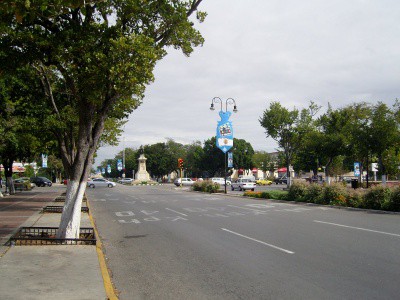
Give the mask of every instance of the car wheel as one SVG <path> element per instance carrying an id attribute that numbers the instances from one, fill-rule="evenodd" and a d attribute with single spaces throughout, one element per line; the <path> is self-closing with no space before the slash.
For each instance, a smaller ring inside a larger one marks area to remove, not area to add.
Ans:
<path id="1" fill-rule="evenodd" d="M 254 188 L 250 190 L 252 191 L 256 190 L 254 189 Z"/>
<path id="2" fill-rule="evenodd" d="M 239 185 L 239 191 L 242 191 L 242 189 Z"/>
<path id="3" fill-rule="evenodd" d="M 112 184 L 108 184 L 108 187 L 111 188 L 114 186 Z"/>
<path id="4" fill-rule="evenodd" d="M 49 183 L 48 186 L 51 187 L 52 185 L 52 183 Z"/>
<path id="5" fill-rule="evenodd" d="M 91 188 L 95 188 L 95 185 L 94 184 L 90 184 L 89 187 Z"/>

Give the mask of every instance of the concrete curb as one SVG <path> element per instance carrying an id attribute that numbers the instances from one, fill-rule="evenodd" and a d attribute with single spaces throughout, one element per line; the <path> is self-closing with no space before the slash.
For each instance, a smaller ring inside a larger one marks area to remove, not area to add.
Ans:
<path id="1" fill-rule="evenodd" d="M 110 276 L 110 275 L 106 262 L 105 256 L 102 249 L 103 249 L 102 243 L 96 226 L 95 222 L 91 213 L 90 202 L 87 196 L 86 195 L 87 201 L 87 205 L 89 208 L 89 218 L 92 225 L 94 229 L 96 237 L 97 237 L 96 245 L 96 249 L 98 256 L 99 263 L 106 293 L 107 296 L 109 300 L 118 300 L 118 297 Z"/>

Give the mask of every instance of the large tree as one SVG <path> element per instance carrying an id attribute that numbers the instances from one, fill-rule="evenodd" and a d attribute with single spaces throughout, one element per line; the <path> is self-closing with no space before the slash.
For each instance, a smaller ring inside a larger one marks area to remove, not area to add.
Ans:
<path id="1" fill-rule="evenodd" d="M 33 2 L 22 0 L 5 0 L 0 3 L 0 27 L 2 34 L 0 38 L 1 61 L 22 57 L 38 72 L 47 98 L 47 104 L 53 109 L 46 122 L 52 125 L 53 133 L 58 142 L 65 170 L 69 178 L 66 200 L 59 229 L 59 237 L 68 238 L 79 237 L 80 211 L 87 178 L 90 173 L 93 157 L 107 122 L 111 120 L 117 125 L 133 111 L 141 102 L 146 87 L 153 79 L 153 70 L 156 62 L 166 55 L 165 47 L 170 46 L 181 50 L 187 55 L 191 54 L 193 47 L 202 44 L 203 39 L 189 18 L 196 10 L 201 1 L 155 0 L 151 1 L 131 0 L 122 0 L 106 1 L 94 0 L 80 1 L 40 0 Z M 205 13 L 197 13 L 198 20 L 203 21 Z"/>
<path id="2" fill-rule="evenodd" d="M 299 120 L 299 111 L 295 107 L 292 111 L 284 107 L 278 102 L 271 102 L 269 108 L 264 111 L 262 116 L 259 120 L 260 124 L 265 130 L 266 136 L 275 140 L 283 151 L 287 168 L 288 185 L 291 185 L 290 174 L 290 167 L 293 161 L 294 156 L 300 144 L 300 138 L 299 133 L 296 127 Z"/>

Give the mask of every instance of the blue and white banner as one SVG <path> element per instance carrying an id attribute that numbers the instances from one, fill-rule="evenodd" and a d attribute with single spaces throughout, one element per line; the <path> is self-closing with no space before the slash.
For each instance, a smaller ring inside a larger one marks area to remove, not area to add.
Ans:
<path id="1" fill-rule="evenodd" d="M 48 155 L 44 154 L 42 154 L 42 168 L 47 168 Z"/>
<path id="2" fill-rule="evenodd" d="M 122 160 L 120 159 L 118 159 L 117 163 L 117 167 L 118 171 L 122 171 Z"/>
<path id="3" fill-rule="evenodd" d="M 233 168 L 233 154 L 232 152 L 228 152 L 228 168 Z"/>
<path id="4" fill-rule="evenodd" d="M 225 153 L 231 149 L 233 145 L 233 131 L 232 122 L 228 120 L 231 115 L 231 112 L 227 111 L 227 112 L 220 111 L 219 114 L 221 118 L 221 119 L 218 123 L 216 133 L 216 146 L 222 150 Z"/>
<path id="5" fill-rule="evenodd" d="M 110 173 L 111 173 L 111 165 L 107 165 L 107 172 Z"/>
<path id="6" fill-rule="evenodd" d="M 101 172 L 104 176 L 105 172 L 105 168 L 102 168 L 101 171 Z"/>
<path id="7" fill-rule="evenodd" d="M 360 164 L 359 162 L 355 162 L 354 165 L 354 176 L 360 176 Z"/>

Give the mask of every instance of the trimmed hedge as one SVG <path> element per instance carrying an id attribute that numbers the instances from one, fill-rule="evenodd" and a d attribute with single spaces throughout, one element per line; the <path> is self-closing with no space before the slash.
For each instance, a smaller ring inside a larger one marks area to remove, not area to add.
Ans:
<path id="1" fill-rule="evenodd" d="M 251 191 L 246 191 L 244 194 L 244 196 L 248 196 L 249 197 L 266 199 L 283 200 L 288 200 L 288 192 L 279 190 L 272 190 L 268 191 L 262 191 L 264 192 L 258 191 L 257 192 Z"/>
<path id="2" fill-rule="evenodd" d="M 200 182 L 195 182 L 192 187 L 192 188 L 194 191 L 198 191 L 210 193 L 215 193 L 219 191 L 220 187 L 220 185 L 211 181 L 204 181 Z"/>
<path id="3" fill-rule="evenodd" d="M 311 184 L 302 182 L 294 182 L 287 192 L 278 190 L 274 190 L 263 192 L 245 192 L 244 195 L 249 197 L 269 199 L 274 199 L 330 205 L 349 207 L 394 211 L 400 211 L 400 187 L 392 188 L 381 186 L 375 186 L 367 190 L 355 190 L 346 188 L 343 184 L 338 183 L 334 183 L 330 185 Z"/>

